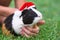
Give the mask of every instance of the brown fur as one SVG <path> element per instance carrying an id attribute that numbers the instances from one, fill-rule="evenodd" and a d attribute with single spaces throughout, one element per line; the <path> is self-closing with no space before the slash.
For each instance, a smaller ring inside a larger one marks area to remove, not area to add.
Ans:
<path id="1" fill-rule="evenodd" d="M 2 25 L 2 32 L 4 35 L 8 35 L 7 36 L 11 34 L 10 31 L 7 30 L 4 23 Z"/>

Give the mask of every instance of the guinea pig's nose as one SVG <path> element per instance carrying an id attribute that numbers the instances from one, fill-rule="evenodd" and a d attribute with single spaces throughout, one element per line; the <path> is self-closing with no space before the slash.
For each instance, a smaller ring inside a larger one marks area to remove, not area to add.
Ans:
<path id="1" fill-rule="evenodd" d="M 41 16 L 36 16 L 39 17 Z"/>
<path id="2" fill-rule="evenodd" d="M 38 17 L 40 17 L 39 15 Z"/>

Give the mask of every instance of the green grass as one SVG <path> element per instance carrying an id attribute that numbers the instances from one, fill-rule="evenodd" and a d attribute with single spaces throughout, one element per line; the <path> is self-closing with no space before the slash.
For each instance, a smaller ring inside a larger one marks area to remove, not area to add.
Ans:
<path id="1" fill-rule="evenodd" d="M 29 38 L 18 36 L 20 37 L 13 37 L 12 39 L 12 36 L 8 37 L 3 35 L 1 31 L 0 32 L 0 40 L 60 40 L 60 0 L 27 0 L 29 1 L 33 1 L 36 5 L 37 9 L 43 14 L 43 18 L 46 22 L 44 25 L 40 26 L 40 31 L 38 35 L 34 37 Z M 10 6 L 10 7 L 14 7 L 13 4 L 14 6 L 13 1 Z"/>

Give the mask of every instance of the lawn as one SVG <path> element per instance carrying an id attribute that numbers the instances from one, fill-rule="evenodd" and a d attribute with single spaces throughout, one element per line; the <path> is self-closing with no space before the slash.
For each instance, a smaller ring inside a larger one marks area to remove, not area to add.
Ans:
<path id="1" fill-rule="evenodd" d="M 9 37 L 2 34 L 2 31 L 0 31 L 0 40 L 60 40 L 60 30 L 59 32 L 60 28 L 60 0 L 27 0 L 29 1 L 33 1 L 36 5 L 37 9 L 43 14 L 43 18 L 46 22 L 44 25 L 40 26 L 40 30 L 39 34 L 34 37 L 28 38 L 19 36 L 17 37 L 13 37 L 11 36 Z M 13 0 L 10 6 L 10 7 L 14 7 L 14 3 Z"/>

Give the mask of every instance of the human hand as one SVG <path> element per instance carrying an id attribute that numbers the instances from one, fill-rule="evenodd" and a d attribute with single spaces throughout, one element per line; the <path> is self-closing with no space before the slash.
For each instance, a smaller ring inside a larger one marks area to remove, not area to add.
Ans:
<path id="1" fill-rule="evenodd" d="M 39 25 L 43 25 L 45 22 L 46 21 L 42 20 L 41 21 L 36 24 L 38 25 L 34 25 L 33 29 L 32 27 L 28 27 L 28 26 L 22 28 L 22 30 L 20 34 L 23 36 L 30 37 L 32 34 L 33 36 L 36 35 L 38 32 L 39 34 Z"/>

